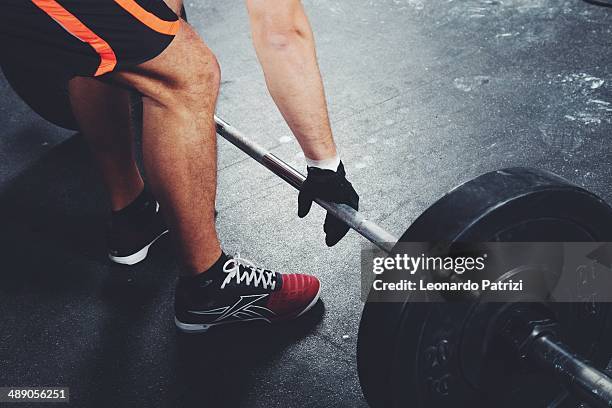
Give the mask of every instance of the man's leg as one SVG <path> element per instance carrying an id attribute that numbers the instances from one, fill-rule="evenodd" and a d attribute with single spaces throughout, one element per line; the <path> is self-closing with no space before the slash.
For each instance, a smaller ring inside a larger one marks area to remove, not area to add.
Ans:
<path id="1" fill-rule="evenodd" d="M 150 191 L 146 189 L 135 159 L 133 131 L 130 114 L 131 107 L 129 91 L 98 79 L 86 77 L 75 77 L 68 85 L 72 111 L 81 133 L 88 144 L 109 194 L 112 212 L 107 225 L 107 248 L 109 258 L 115 263 L 133 265 L 145 259 L 151 246 L 169 230 L 159 210 L 159 206 Z"/>
<path id="2" fill-rule="evenodd" d="M 196 273 L 204 271 L 220 258 L 221 251 L 214 224 L 214 207 L 216 191 L 216 137 L 213 117 L 219 88 L 220 76 L 219 66 L 213 54 L 188 24 L 182 22 L 177 36 L 161 55 L 136 67 L 111 74 L 111 79 L 139 90 L 143 97 L 143 152 L 145 169 L 153 191 L 161 205 L 171 230 L 178 244 L 187 272 Z"/>
<path id="3" fill-rule="evenodd" d="M 69 93 L 73 112 L 78 123 L 80 131 L 90 147 L 95 161 L 100 169 L 105 185 L 110 196 L 112 211 L 118 211 L 124 208 L 134 200 L 143 190 L 144 184 L 135 161 L 133 136 L 130 117 L 130 93 L 126 90 L 103 82 L 97 79 L 84 77 L 77 77 L 69 82 Z"/>
<path id="4" fill-rule="evenodd" d="M 77 76 L 69 82 L 68 89 L 73 114 L 78 123 L 80 132 L 88 143 L 94 159 L 100 170 L 110 198 L 112 213 L 107 233 L 107 242 L 110 259 L 117 263 L 132 265 L 145 259 L 150 246 L 168 230 L 158 211 L 158 206 L 153 196 L 145 190 L 143 181 L 135 160 L 134 149 L 134 132 L 131 116 L 131 92 L 105 81 L 89 77 Z M 182 0 L 165 0 L 169 7 L 178 15 L 182 15 Z"/>

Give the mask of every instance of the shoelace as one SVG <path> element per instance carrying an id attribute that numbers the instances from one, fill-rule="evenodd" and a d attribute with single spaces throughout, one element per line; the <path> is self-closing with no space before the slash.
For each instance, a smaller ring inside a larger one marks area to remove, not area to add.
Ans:
<path id="1" fill-rule="evenodd" d="M 221 286 L 221 290 L 234 278 L 239 285 L 241 283 L 252 286 L 257 287 L 261 284 L 264 289 L 275 289 L 276 283 L 274 279 L 274 272 L 265 269 L 256 265 L 251 261 L 241 257 L 237 253 L 233 258 L 226 261 L 223 267 L 223 271 L 227 274 Z"/>

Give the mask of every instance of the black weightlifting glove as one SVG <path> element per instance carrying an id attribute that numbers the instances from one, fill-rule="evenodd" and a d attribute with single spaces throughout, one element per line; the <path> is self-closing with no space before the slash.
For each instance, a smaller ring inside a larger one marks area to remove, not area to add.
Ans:
<path id="1" fill-rule="evenodd" d="M 341 161 L 336 173 L 335 171 L 313 167 L 308 167 L 308 175 L 300 190 L 298 198 L 298 215 L 301 219 L 308 214 L 315 198 L 319 198 L 330 202 L 348 205 L 358 211 L 359 196 L 346 178 L 346 172 Z M 347 233 L 349 228 L 345 223 L 334 216 L 328 213 L 325 219 L 323 230 L 326 234 L 326 244 L 330 247 L 339 242 Z"/>

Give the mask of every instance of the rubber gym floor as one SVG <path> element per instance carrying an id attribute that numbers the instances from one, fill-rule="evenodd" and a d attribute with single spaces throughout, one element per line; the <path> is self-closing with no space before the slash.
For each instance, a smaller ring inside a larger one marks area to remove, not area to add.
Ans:
<path id="1" fill-rule="evenodd" d="M 112 266 L 105 256 L 104 227 L 107 208 L 100 182 L 80 136 L 45 123 L 23 104 L 0 76 L 0 386 L 70 386 L 72 407 L 165 407 L 366 407 L 359 387 L 355 355 L 360 312 L 360 250 L 365 241 L 353 232 L 332 250 L 325 247 L 322 230 L 323 211 L 318 208 L 304 221 L 296 216 L 296 191 L 223 140 L 219 142 L 218 228 L 225 248 L 276 270 L 312 273 L 322 279 L 322 303 L 304 318 L 284 326 L 227 329 L 196 336 L 178 335 L 173 326 L 173 287 L 178 264 L 169 240 L 159 241 L 146 261 L 134 267 Z M 360 194 L 363 213 L 398 236 L 426 208 L 450 188 L 487 171 L 510 166 L 530 166 L 552 170 L 612 202 L 612 9 L 577 0 L 370 0 L 366 1 L 304 0 L 316 37 L 334 131 L 349 177 Z M 290 163 L 304 169 L 304 158 L 268 95 L 251 43 L 246 12 L 242 2 L 190 1 L 185 4 L 191 21 L 220 59 L 223 75 L 218 114 Z"/>

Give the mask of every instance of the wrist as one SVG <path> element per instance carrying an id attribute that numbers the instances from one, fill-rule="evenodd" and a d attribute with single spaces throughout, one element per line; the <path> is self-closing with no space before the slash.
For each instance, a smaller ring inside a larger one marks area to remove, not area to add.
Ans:
<path id="1" fill-rule="evenodd" d="M 308 167 L 317 167 L 315 168 L 330 170 L 336 172 L 340 164 L 340 158 L 338 154 L 333 157 L 329 158 L 320 160 L 316 160 L 305 157 L 306 163 Z"/>

